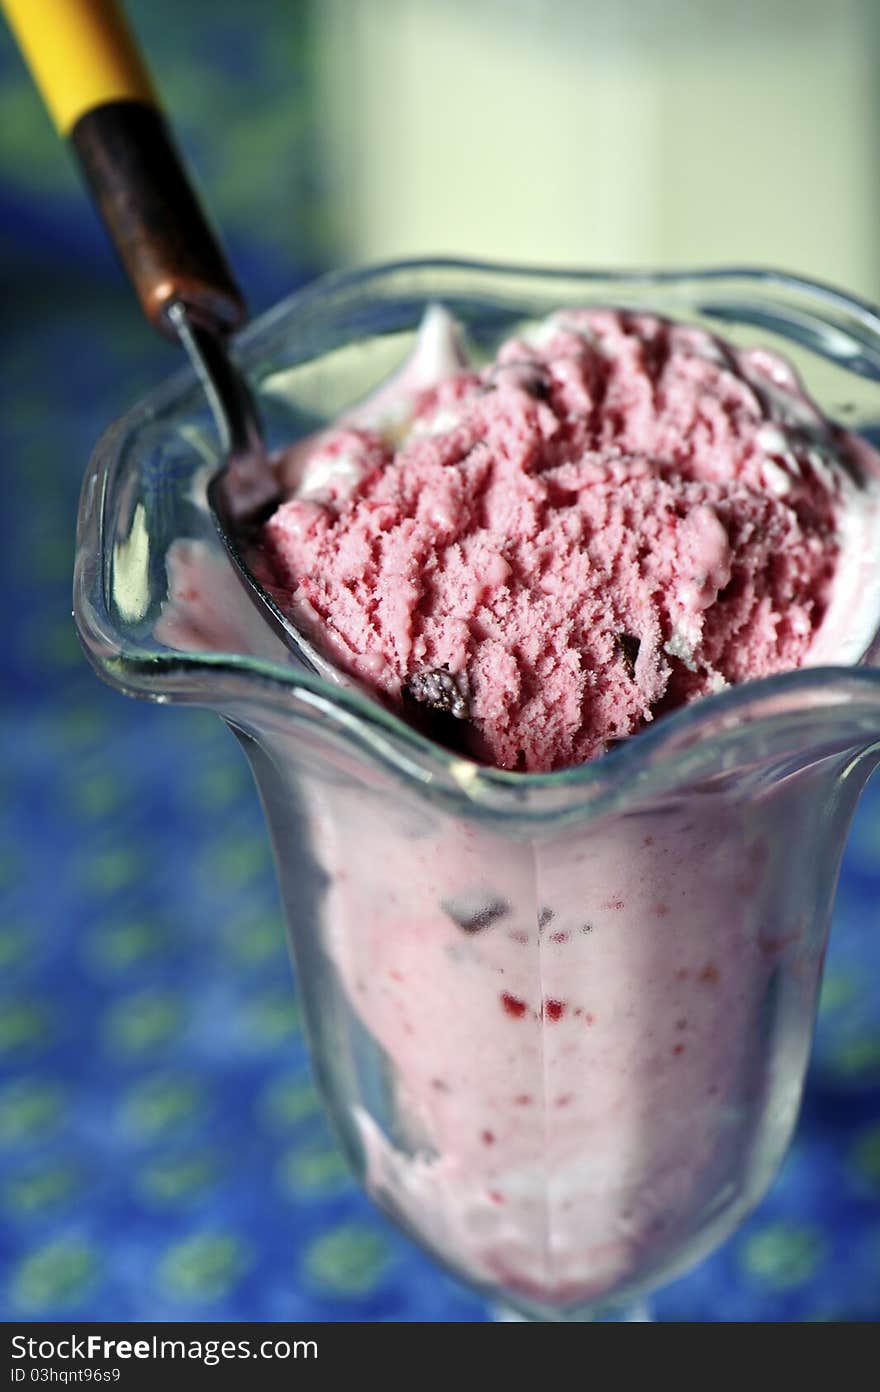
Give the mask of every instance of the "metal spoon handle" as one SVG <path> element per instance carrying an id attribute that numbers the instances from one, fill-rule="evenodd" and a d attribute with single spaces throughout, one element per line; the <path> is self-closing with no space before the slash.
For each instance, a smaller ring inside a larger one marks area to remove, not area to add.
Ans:
<path id="1" fill-rule="evenodd" d="M 243 323 L 247 309 L 215 234 L 205 216 L 158 105 L 153 86 L 125 18 L 116 0 L 0 0 L 58 131 L 70 139 L 105 226 L 148 320 L 164 335 L 175 340 L 179 334 L 168 313 L 173 304 L 183 304 L 192 323 L 222 335 Z"/>

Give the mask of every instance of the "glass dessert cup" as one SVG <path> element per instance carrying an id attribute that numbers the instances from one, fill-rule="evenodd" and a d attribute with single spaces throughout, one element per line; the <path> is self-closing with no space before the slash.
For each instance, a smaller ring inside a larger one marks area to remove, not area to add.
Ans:
<path id="1" fill-rule="evenodd" d="M 769 1188 L 796 1124 L 841 853 L 858 796 L 880 755 L 880 673 L 868 666 L 801 670 L 723 692 L 665 718 L 594 763 L 546 775 L 498 772 L 436 746 L 381 707 L 297 669 L 235 586 L 203 505 L 203 487 L 217 456 L 198 384 L 183 372 L 109 429 L 95 451 L 82 492 L 75 584 L 76 626 L 98 674 L 129 696 L 210 707 L 228 723 L 248 754 L 267 816 L 320 1090 L 353 1168 L 377 1204 L 448 1269 L 526 1319 L 581 1320 L 622 1307 L 698 1261 L 736 1228 Z M 737 343 L 770 347 L 792 359 L 825 414 L 876 441 L 880 420 L 880 320 L 872 310 L 835 291 L 775 273 L 578 274 L 436 262 L 403 264 L 329 278 L 272 311 L 241 336 L 239 355 L 261 395 L 273 441 L 284 444 L 337 415 L 389 376 L 407 355 L 426 304 L 440 300 L 464 326 L 476 355 L 488 357 L 519 323 L 565 305 L 631 305 L 703 325 Z M 174 548 L 211 580 L 212 601 L 169 645 L 167 567 Z"/>

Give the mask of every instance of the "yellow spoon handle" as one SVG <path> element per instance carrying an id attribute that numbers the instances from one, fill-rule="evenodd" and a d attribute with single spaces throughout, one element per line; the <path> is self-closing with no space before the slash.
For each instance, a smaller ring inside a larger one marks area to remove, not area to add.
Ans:
<path id="1" fill-rule="evenodd" d="M 0 0 L 26 61 L 59 132 L 70 139 L 104 223 L 149 321 L 169 338 L 177 335 L 167 311 L 173 303 L 182 303 L 195 323 L 221 334 L 239 325 L 246 316 L 245 306 L 220 246 L 204 215 L 158 105 L 152 82 L 117 0 Z"/>
<path id="2" fill-rule="evenodd" d="M 115 0 L 2 0 L 2 7 L 59 133 L 67 137 L 81 115 L 110 101 L 129 99 L 158 105 L 151 81 L 125 17 Z"/>

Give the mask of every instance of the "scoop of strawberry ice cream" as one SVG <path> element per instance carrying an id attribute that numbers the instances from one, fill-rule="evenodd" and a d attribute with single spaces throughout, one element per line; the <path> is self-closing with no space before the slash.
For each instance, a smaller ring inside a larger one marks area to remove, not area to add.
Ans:
<path id="1" fill-rule="evenodd" d="M 265 525 L 260 542 L 276 593 L 295 618 L 321 633 L 335 659 L 396 704 L 412 697 L 458 715 L 471 754 L 504 769 L 550 770 L 590 759 L 665 711 L 731 684 L 803 664 L 826 617 L 840 557 L 840 520 L 863 490 L 862 461 L 853 438 L 824 421 L 785 362 L 765 351 L 740 352 L 699 330 L 645 315 L 602 310 L 560 313 L 502 347 L 495 362 L 478 372 L 461 366 L 435 384 L 398 397 L 392 423 L 356 416 L 296 447 L 280 467 L 292 493 Z"/>

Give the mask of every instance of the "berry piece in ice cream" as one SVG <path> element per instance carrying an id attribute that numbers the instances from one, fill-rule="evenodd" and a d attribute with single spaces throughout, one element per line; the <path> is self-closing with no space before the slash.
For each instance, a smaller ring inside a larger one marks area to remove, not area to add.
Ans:
<path id="1" fill-rule="evenodd" d="M 459 720 L 468 720 L 469 710 L 464 680 L 461 675 L 453 676 L 446 667 L 416 673 L 407 679 L 404 689 L 405 694 L 412 700 L 430 710 L 443 714 L 448 714 Z"/>

